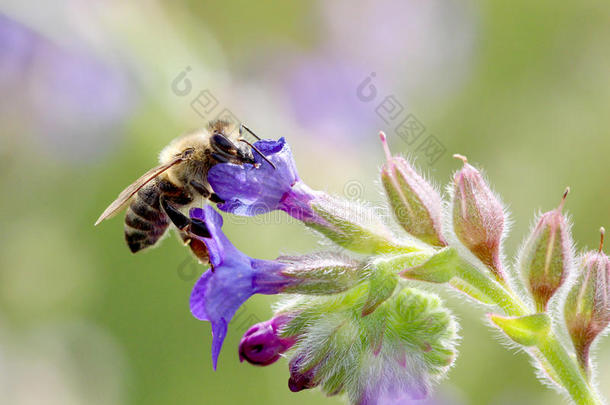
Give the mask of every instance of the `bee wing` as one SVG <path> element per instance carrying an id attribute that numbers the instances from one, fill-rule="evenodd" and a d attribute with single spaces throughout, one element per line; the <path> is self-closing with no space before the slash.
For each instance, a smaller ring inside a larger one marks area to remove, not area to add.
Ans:
<path id="1" fill-rule="evenodd" d="M 113 216 L 126 205 L 134 194 L 138 192 L 141 188 L 174 165 L 183 161 L 184 157 L 180 156 L 165 164 L 152 168 L 144 174 L 133 183 L 124 189 L 114 201 L 107 207 L 94 224 L 96 226 L 104 220 Z"/>

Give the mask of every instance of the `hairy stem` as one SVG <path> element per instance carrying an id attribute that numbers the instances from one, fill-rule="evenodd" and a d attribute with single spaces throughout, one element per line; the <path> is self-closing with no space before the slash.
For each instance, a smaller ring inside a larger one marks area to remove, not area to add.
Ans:
<path id="1" fill-rule="evenodd" d="M 603 404 L 592 388 L 586 381 L 577 364 L 574 357 L 570 355 L 566 349 L 557 338 L 554 333 L 552 333 L 537 346 L 540 352 L 553 368 L 562 385 L 576 404 L 589 405 L 599 405 Z"/>
<path id="2" fill-rule="evenodd" d="M 568 351 L 552 330 L 536 347 L 537 350 L 530 351 L 531 355 L 535 357 L 547 371 L 551 379 L 562 386 L 577 405 L 599 405 L 603 404 L 594 390 L 587 382 L 586 376 L 582 372 L 575 357 L 570 355 Z M 523 316 L 531 313 L 522 301 L 511 291 L 507 285 L 502 285 L 491 278 L 488 270 L 479 268 L 465 260 L 461 260 L 456 270 L 459 277 L 476 288 L 487 296 L 509 316 Z M 553 370 L 548 370 L 549 365 Z"/>

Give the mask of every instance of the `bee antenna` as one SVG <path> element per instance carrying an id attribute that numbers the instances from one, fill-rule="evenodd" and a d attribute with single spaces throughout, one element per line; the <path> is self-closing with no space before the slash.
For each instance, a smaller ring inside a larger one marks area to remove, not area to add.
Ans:
<path id="1" fill-rule="evenodd" d="M 261 140 L 261 138 L 257 136 L 254 132 L 245 125 L 244 124 L 240 124 L 242 125 L 240 126 L 252 135 L 258 140 Z"/>
<path id="2" fill-rule="evenodd" d="M 261 151 L 252 144 L 246 140 L 244 139 L 239 139 L 240 142 L 243 142 L 250 146 L 253 150 L 257 152 L 264 160 L 272 166 L 275 171 L 276 167 Z"/>

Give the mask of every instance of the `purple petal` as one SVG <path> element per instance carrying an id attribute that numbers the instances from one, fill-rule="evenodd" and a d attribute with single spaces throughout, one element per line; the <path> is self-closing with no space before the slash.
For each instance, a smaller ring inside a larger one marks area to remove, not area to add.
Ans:
<path id="1" fill-rule="evenodd" d="M 223 319 L 219 320 L 219 321 L 212 323 L 212 334 L 213 338 L 211 352 L 212 350 L 213 369 L 216 370 L 217 368 L 218 357 L 222 347 L 224 340 L 226 336 L 228 327 L 227 322 Z"/>
<path id="2" fill-rule="evenodd" d="M 197 208 L 191 210 L 191 217 L 205 221 L 210 233 L 210 238 L 199 238 L 207 247 L 212 268 L 204 273 L 194 286 L 190 300 L 191 313 L 198 319 L 211 322 L 213 335 L 212 352 L 214 369 L 216 369 L 218 356 L 227 331 L 227 326 L 237 310 L 248 298 L 257 293 L 264 294 L 276 294 L 285 286 L 295 281 L 284 276 L 280 273 L 285 265 L 279 262 L 255 259 L 250 258 L 235 248 L 222 231 L 222 218 L 211 206 L 207 206 L 202 209 Z"/>
<path id="3" fill-rule="evenodd" d="M 283 198 L 299 179 L 290 148 L 283 137 L 277 141 L 263 140 L 256 142 L 256 146 L 276 167 L 275 169 L 265 161 L 258 154 L 254 155 L 257 165 L 238 165 L 229 163 L 216 165 L 209 170 L 208 180 L 214 190 L 226 203 L 218 205 L 221 210 L 244 216 L 252 216 L 278 209 Z"/>
<path id="4" fill-rule="evenodd" d="M 221 215 L 208 205 L 204 208 L 191 208 L 189 217 L 201 220 L 206 223 L 211 236 L 211 238 L 201 238 L 200 240 L 205 243 L 208 250 L 210 261 L 213 268 L 221 264 L 222 259 L 226 257 L 230 260 L 248 260 L 246 256 L 234 247 L 222 231 L 223 219 Z"/>

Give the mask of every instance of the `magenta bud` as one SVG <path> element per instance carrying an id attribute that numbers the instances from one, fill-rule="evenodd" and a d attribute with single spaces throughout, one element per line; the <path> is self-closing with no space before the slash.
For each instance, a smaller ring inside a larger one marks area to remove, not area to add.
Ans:
<path id="1" fill-rule="evenodd" d="M 454 176 L 453 202 L 453 226 L 456 235 L 463 245 L 468 248 L 471 252 L 493 271 L 494 275 L 502 282 L 504 278 L 500 258 L 500 252 L 505 220 L 505 214 L 502 204 L 491 190 L 479 171 L 468 163 L 466 157 L 459 155 L 453 155 L 463 161 L 464 165 Z"/>
<path id="2" fill-rule="evenodd" d="M 582 257 L 577 278 L 567 296 L 564 309 L 564 314 L 568 330 L 575 348 L 580 365 L 584 370 L 588 370 L 588 361 L 590 348 L 596 337 L 600 335 L 610 323 L 610 259 L 602 252 L 604 233 L 605 229 L 601 228 L 601 240 L 599 250 L 587 252 Z"/>
<path id="3" fill-rule="evenodd" d="M 572 243 L 568 224 L 562 210 L 569 187 L 564 194 L 559 207 L 541 215 L 531 234 L 526 241 L 521 252 L 520 265 L 537 308 L 538 312 L 544 312 L 550 299 L 566 280 L 572 261 Z"/>
<path id="4" fill-rule="evenodd" d="M 410 166 L 406 160 L 400 157 L 392 156 L 388 146 L 385 134 L 380 131 L 380 137 L 388 160 L 381 170 L 381 177 L 383 185 L 395 218 L 405 231 L 419 239 L 434 246 L 446 246 L 441 230 L 441 198 L 437 190 Z"/>
<path id="5" fill-rule="evenodd" d="M 283 314 L 275 317 L 267 321 L 253 325 L 244 335 L 239 344 L 239 357 L 241 362 L 245 360 L 252 364 L 263 366 L 270 365 L 279 359 L 283 353 L 292 347 L 296 342 L 296 338 L 284 338 L 280 336 L 280 330 L 291 318 L 290 316 Z"/>
<path id="6" fill-rule="evenodd" d="M 290 377 L 288 383 L 289 390 L 293 392 L 298 392 L 307 389 L 314 388 L 319 384 L 315 380 L 315 365 L 313 368 L 303 371 L 302 368 L 303 357 L 297 355 L 289 362 Z"/>

